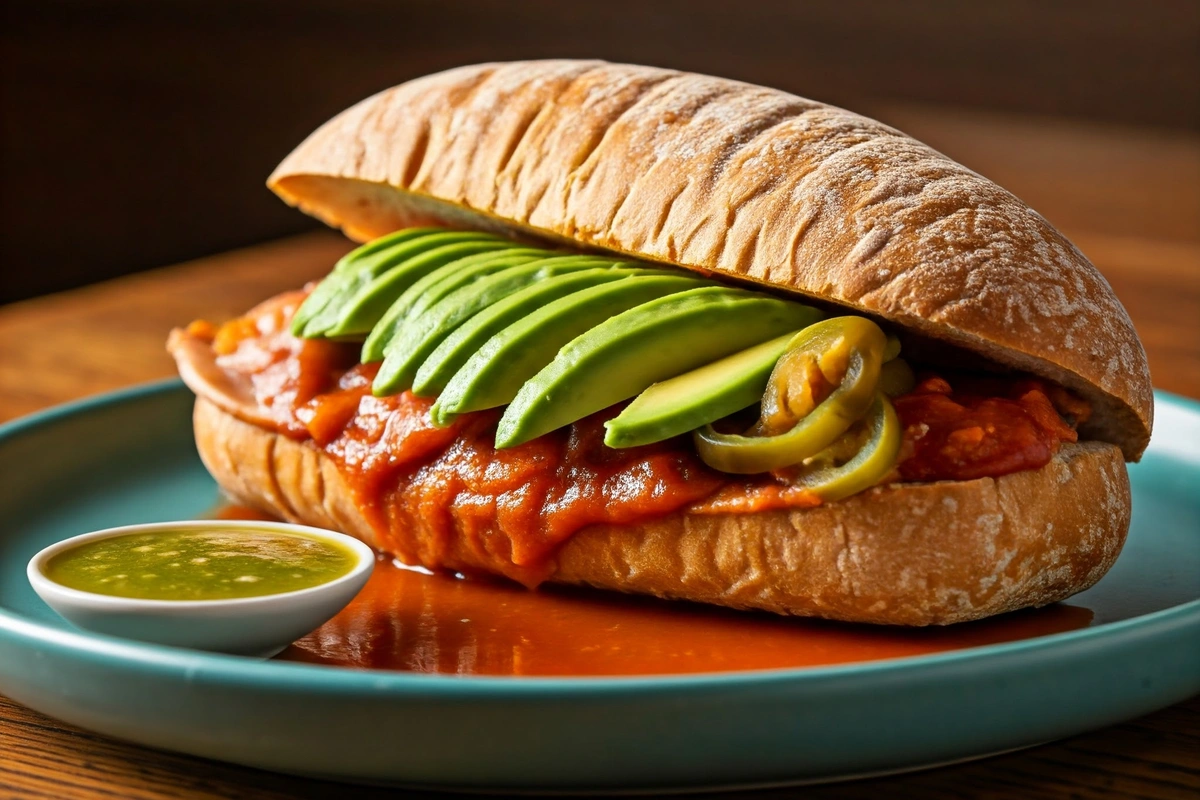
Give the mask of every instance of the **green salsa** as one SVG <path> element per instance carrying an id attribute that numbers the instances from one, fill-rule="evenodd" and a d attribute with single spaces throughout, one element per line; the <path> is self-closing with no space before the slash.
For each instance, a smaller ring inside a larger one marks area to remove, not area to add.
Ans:
<path id="1" fill-rule="evenodd" d="M 179 601 L 216 600 L 271 595 L 319 586 L 352 572 L 358 556 L 346 546 L 315 537 L 250 528 L 231 530 L 195 528 L 148 533 L 133 533 L 90 541 L 54 555 L 42 570 L 47 578 L 66 587 L 99 594 L 130 598 Z"/>

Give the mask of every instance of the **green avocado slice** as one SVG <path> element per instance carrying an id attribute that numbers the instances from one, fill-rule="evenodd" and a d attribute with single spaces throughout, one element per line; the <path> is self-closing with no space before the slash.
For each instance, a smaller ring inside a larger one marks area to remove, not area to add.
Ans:
<path id="1" fill-rule="evenodd" d="M 717 286 L 694 289 L 647 302 L 599 324 L 563 347 L 553 361 L 524 384 L 498 423 L 496 447 L 504 448 L 516 446 L 634 396 L 656 382 L 679 375 L 743 349 L 804 327 L 814 314 L 810 307 L 748 291 Z"/>
<path id="2" fill-rule="evenodd" d="M 314 289 L 297 310 L 292 321 L 292 331 L 294 335 L 300 336 L 309 320 L 318 314 L 333 296 L 337 294 L 345 281 L 349 280 L 351 274 L 359 269 L 366 268 L 370 258 L 387 249 L 436 233 L 446 232 L 441 228 L 409 228 L 378 238 L 360 246 L 344 256 L 336 263 L 333 269 Z"/>
<path id="3" fill-rule="evenodd" d="M 399 295 L 371 330 L 363 346 L 361 361 L 367 363 L 383 359 L 387 345 L 408 318 L 419 314 L 427 307 L 455 289 L 493 273 L 551 255 L 548 250 L 515 247 L 511 249 L 481 253 L 451 262 L 418 279 Z"/>
<path id="4" fill-rule="evenodd" d="M 323 336 L 338 325 L 343 309 L 364 289 L 379 276 L 400 265 L 431 250 L 448 245 L 472 242 L 483 242 L 507 244 L 506 240 L 490 234 L 442 231 L 410 239 L 392 247 L 380 250 L 360 260 L 354 267 L 338 277 L 333 293 L 318 313 L 311 317 L 304 326 L 302 335 L 308 338 Z"/>
<path id="5" fill-rule="evenodd" d="M 520 256 L 519 258 L 501 258 L 494 264 L 490 261 L 474 268 L 457 270 L 441 270 L 435 275 L 426 276 L 431 280 L 423 287 L 414 286 L 407 315 L 416 318 L 452 292 L 477 280 L 512 267 L 532 262 L 558 257 L 560 254 L 549 251 L 532 249 L 510 251 Z M 511 256 L 510 252 L 506 252 L 504 256 Z"/>
<path id="6" fill-rule="evenodd" d="M 540 260 L 509 268 L 451 292 L 418 316 L 407 319 L 386 349 L 384 361 L 373 383 L 372 390 L 379 397 L 410 389 L 418 368 L 439 343 L 460 324 L 493 303 L 529 285 L 561 273 L 599 267 L 615 267 L 624 263 L 610 257 L 588 256 L 565 256 Z"/>
<path id="7" fill-rule="evenodd" d="M 794 331 L 664 381 L 652 385 L 635 398 L 618 416 L 606 422 L 605 445 L 614 448 L 624 448 L 653 443 L 686 433 L 760 402 L 775 364 L 789 348 L 796 335 Z M 823 314 L 811 308 L 811 318 L 800 327 L 805 327 L 820 320 Z"/>
<path id="8" fill-rule="evenodd" d="M 683 273 L 655 274 L 647 270 L 629 278 L 581 290 L 549 303 L 494 335 L 474 353 L 447 383 L 431 411 L 435 424 L 446 425 L 458 414 L 501 406 L 511 402 L 523 385 L 553 360 L 563 346 L 609 318 L 654 299 L 712 284 L 699 277 Z"/>
<path id="9" fill-rule="evenodd" d="M 510 243 L 486 241 L 469 241 L 435 247 L 392 267 L 360 288 L 346 301 L 340 312 L 337 323 L 324 334 L 330 338 L 341 338 L 363 336 L 371 330 L 396 299 L 415 281 L 445 266 L 476 255 L 506 252 L 514 248 Z"/>
<path id="10" fill-rule="evenodd" d="M 412 389 L 417 396 L 436 396 L 469 358 L 494 335 L 554 300 L 592 286 L 629 278 L 635 275 L 664 274 L 660 271 L 643 269 L 595 268 L 555 276 L 528 286 L 494 303 L 468 319 L 450 333 L 422 363 L 416 374 Z"/>

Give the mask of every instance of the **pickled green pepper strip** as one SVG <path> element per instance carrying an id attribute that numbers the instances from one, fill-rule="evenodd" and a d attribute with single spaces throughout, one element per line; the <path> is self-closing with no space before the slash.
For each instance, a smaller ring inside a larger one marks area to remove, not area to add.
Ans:
<path id="1" fill-rule="evenodd" d="M 878 392 L 867 418 L 868 435 L 866 441 L 852 458 L 840 466 L 824 466 L 802 474 L 792 482 L 793 486 L 808 489 L 826 502 L 839 500 L 861 492 L 875 485 L 889 474 L 894 467 L 902 442 L 901 427 L 894 408 L 883 392 Z"/>
<path id="2" fill-rule="evenodd" d="M 838 317 L 808 326 L 798 337 L 795 346 L 781 358 L 771 376 L 764 399 L 759 429 L 771 430 L 794 420 L 791 429 L 776 435 L 737 435 L 717 433 L 710 424 L 694 432 L 695 444 L 701 457 L 709 466 L 724 472 L 740 474 L 762 473 L 800 463 L 827 448 L 853 424 L 867 413 L 875 399 L 886 342 L 883 332 L 873 322 L 860 317 Z M 814 369 L 814 360 L 825 380 L 831 380 L 829 373 L 845 369 L 837 388 L 811 410 L 805 407 L 811 400 L 811 387 L 807 386 L 809 370 Z"/>
<path id="3" fill-rule="evenodd" d="M 896 397 L 911 391 L 915 385 L 916 381 L 914 372 L 904 359 L 896 358 L 883 364 L 880 375 L 879 384 L 879 390 L 889 397 Z"/>
<path id="4" fill-rule="evenodd" d="M 897 358 L 901 350 L 901 344 L 898 338 L 894 335 L 888 335 L 883 358 L 884 362 L 889 362 Z"/>

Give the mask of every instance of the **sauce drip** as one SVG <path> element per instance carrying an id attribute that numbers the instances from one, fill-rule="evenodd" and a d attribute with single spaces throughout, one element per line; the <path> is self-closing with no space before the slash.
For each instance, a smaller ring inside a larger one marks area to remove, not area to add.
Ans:
<path id="1" fill-rule="evenodd" d="M 364 591 L 336 617 L 283 652 L 280 659 L 340 667 L 380 669 L 422 673 L 506 676 L 624 676 L 700 673 L 835 665 L 919 655 L 1029 638 L 1085 627 L 1092 621 L 1091 609 L 1061 604 L 943 628 L 903 629 L 808 620 L 552 585 L 532 592 L 510 583 L 431 573 L 379 562 Z"/>

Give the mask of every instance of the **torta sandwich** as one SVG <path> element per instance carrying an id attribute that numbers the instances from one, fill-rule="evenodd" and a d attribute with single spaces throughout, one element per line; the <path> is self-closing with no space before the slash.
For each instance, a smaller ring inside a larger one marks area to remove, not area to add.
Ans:
<path id="1" fill-rule="evenodd" d="M 1059 601 L 1094 584 L 1116 560 L 1131 521 L 1126 462 L 1138 460 L 1149 440 L 1154 408 L 1145 354 L 1127 314 L 1102 276 L 1070 242 L 1012 194 L 895 129 L 856 114 L 768 88 L 671 70 L 588 61 L 540 61 L 463 67 L 409 82 L 370 97 L 320 127 L 279 165 L 267 183 L 282 199 L 361 241 L 322 281 L 279 296 L 221 326 L 198 322 L 172 333 L 169 346 L 197 399 L 194 420 L 200 456 L 228 496 L 286 519 L 347 532 L 405 563 L 462 574 L 503 576 L 533 586 L 545 581 L 834 620 L 905 625 L 948 624 Z"/>

